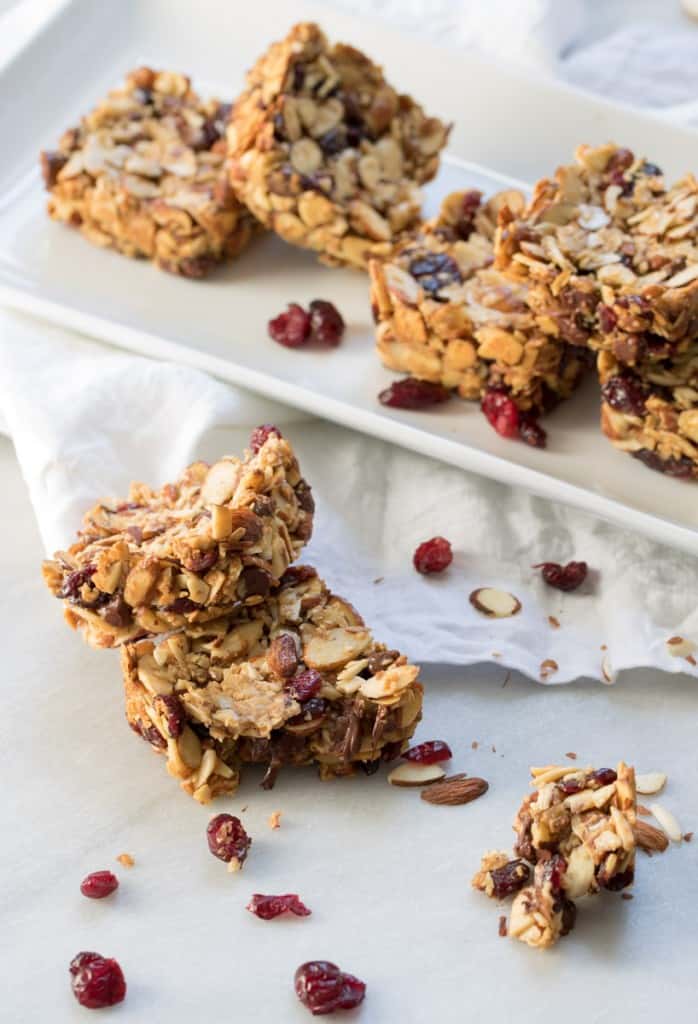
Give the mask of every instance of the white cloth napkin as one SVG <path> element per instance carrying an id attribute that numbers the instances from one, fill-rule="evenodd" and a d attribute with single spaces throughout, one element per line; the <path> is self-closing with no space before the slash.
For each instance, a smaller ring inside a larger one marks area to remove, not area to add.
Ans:
<path id="1" fill-rule="evenodd" d="M 585 676 L 612 682 L 619 670 L 642 666 L 697 673 L 684 659 L 669 657 L 665 640 L 675 635 L 698 639 L 698 612 L 695 595 L 698 561 L 569 509 L 325 423 L 221 383 L 197 371 L 132 356 L 16 314 L 0 312 L 0 408 L 15 446 L 48 553 L 71 542 L 83 511 L 99 496 L 123 494 L 131 478 L 157 485 L 175 477 L 188 461 L 242 450 L 251 427 L 261 422 L 275 422 L 293 443 L 317 500 L 316 531 L 306 556 L 336 590 L 355 604 L 382 640 L 407 652 L 417 660 L 465 665 L 492 660 L 541 680 L 541 664 L 549 661 L 546 682 L 557 683 Z M 583 589 L 567 596 L 544 586 L 530 566 L 544 560 L 564 561 L 585 559 L 594 570 Z M 438 533 L 451 539 L 455 561 L 444 577 L 424 578 L 412 570 L 411 557 L 416 544 Z M 551 13 L 561 5 L 535 0 L 527 4 L 538 47 L 555 56 L 572 43 L 568 23 L 550 22 Z M 517 595 L 523 610 L 512 619 L 489 621 L 477 613 L 467 600 L 471 590 L 496 585 Z M 607 50 L 596 60 L 591 47 L 571 59 L 570 77 L 583 74 L 587 88 L 597 80 L 609 95 L 625 78 L 609 74 Z M 454 8 L 439 0 L 430 13 L 449 26 Z M 632 48 L 634 74 L 641 72 L 639 41 Z M 424 11 L 426 0 L 415 0 L 401 13 Z M 660 45 L 655 33 L 650 41 L 655 52 Z"/>

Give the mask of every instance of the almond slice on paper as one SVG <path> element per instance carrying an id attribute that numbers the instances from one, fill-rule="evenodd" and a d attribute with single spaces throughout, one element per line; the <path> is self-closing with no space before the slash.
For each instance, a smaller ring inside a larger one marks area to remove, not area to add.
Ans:
<path id="1" fill-rule="evenodd" d="M 666 652 L 673 657 L 688 657 L 692 655 L 696 652 L 696 644 L 690 640 L 679 636 L 673 636 L 665 642 Z"/>
<path id="2" fill-rule="evenodd" d="M 680 843 L 683 836 L 681 828 L 675 816 L 667 809 L 658 803 L 652 803 L 649 808 L 652 814 L 672 841 Z"/>
<path id="3" fill-rule="evenodd" d="M 472 606 L 481 613 L 489 617 L 498 618 L 510 617 L 519 612 L 522 606 L 520 601 L 514 595 L 496 588 L 484 587 L 475 590 L 471 593 L 469 599 Z"/>
<path id="4" fill-rule="evenodd" d="M 404 762 L 392 770 L 387 777 L 390 784 L 402 787 L 415 787 L 427 785 L 437 782 L 445 777 L 445 771 L 437 764 L 427 765 L 409 762 Z"/>
<path id="5" fill-rule="evenodd" d="M 661 772 L 650 772 L 636 775 L 636 791 L 641 794 L 646 795 L 651 795 L 660 792 L 665 786 L 667 779 L 666 774 Z"/>

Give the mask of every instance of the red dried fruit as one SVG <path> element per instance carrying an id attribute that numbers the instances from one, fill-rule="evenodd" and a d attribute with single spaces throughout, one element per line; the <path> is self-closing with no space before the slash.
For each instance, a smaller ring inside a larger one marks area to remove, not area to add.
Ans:
<path id="1" fill-rule="evenodd" d="M 309 566 L 299 565 L 295 565 L 287 568 L 280 580 L 280 587 L 292 586 L 300 584 L 316 577 L 317 573 L 315 569 Z"/>
<path id="2" fill-rule="evenodd" d="M 286 687 L 293 697 L 300 702 L 303 703 L 316 696 L 320 691 L 322 684 L 322 677 L 318 671 L 314 669 L 307 669 L 286 682 Z"/>
<path id="3" fill-rule="evenodd" d="M 342 316 L 333 304 L 327 301 L 315 299 L 309 305 L 311 329 L 312 334 L 319 342 L 333 347 L 339 345 L 344 332 L 345 326 Z"/>
<path id="4" fill-rule="evenodd" d="M 270 920 L 286 913 L 291 913 L 297 916 L 308 916 L 312 913 L 305 905 L 297 894 L 270 895 L 254 894 L 246 909 L 263 920 Z"/>
<path id="5" fill-rule="evenodd" d="M 153 702 L 155 708 L 162 716 L 165 720 L 167 730 L 171 738 L 176 738 L 180 736 L 183 730 L 186 718 L 184 708 L 179 698 L 174 694 L 156 695 Z"/>
<path id="6" fill-rule="evenodd" d="M 413 557 L 413 563 L 416 570 L 423 574 L 433 574 L 442 572 L 452 563 L 453 555 L 450 542 L 441 536 L 437 536 L 420 544 L 415 551 Z"/>
<path id="7" fill-rule="evenodd" d="M 81 952 L 74 957 L 69 966 L 69 971 L 72 976 L 71 985 L 73 993 L 81 1006 L 92 1009 L 105 1008 L 123 1002 L 127 988 L 123 973 L 117 961 L 93 952 Z"/>
<path id="8" fill-rule="evenodd" d="M 654 451 L 647 449 L 641 449 L 630 453 L 636 458 L 643 463 L 646 467 L 672 477 L 686 479 L 693 475 L 694 463 L 688 456 L 681 456 L 677 458 L 663 458 Z"/>
<path id="9" fill-rule="evenodd" d="M 419 380 L 410 376 L 401 380 L 393 382 L 389 387 L 380 392 L 378 398 L 380 403 L 388 407 L 416 410 L 425 408 L 445 402 L 451 397 L 451 393 L 440 384 Z"/>
<path id="10" fill-rule="evenodd" d="M 530 876 L 530 868 L 522 859 L 515 859 L 498 868 L 494 869 L 489 872 L 493 887 L 492 893 L 495 898 L 502 899 L 517 892 L 528 883 Z"/>
<path id="11" fill-rule="evenodd" d="M 285 347 L 296 348 L 305 344 L 311 333 L 311 317 L 301 306 L 295 303 L 289 303 L 287 310 L 268 322 L 268 331 L 271 338 Z"/>
<path id="12" fill-rule="evenodd" d="M 642 417 L 645 413 L 646 392 L 639 380 L 628 373 L 610 377 L 604 384 L 601 389 L 603 400 L 614 410 Z"/>
<path id="13" fill-rule="evenodd" d="M 327 702 L 324 698 L 312 697 L 303 702 L 301 712 L 297 715 L 287 721 L 286 726 L 294 728 L 297 732 L 303 730 L 303 727 L 307 727 L 309 732 L 314 731 L 314 727 L 318 727 L 321 721 L 326 715 L 328 706 Z"/>
<path id="14" fill-rule="evenodd" d="M 612 307 L 600 303 L 597 309 L 600 329 L 605 333 L 610 333 L 616 327 L 618 320 L 617 316 Z"/>
<path id="15" fill-rule="evenodd" d="M 353 1009 L 363 1001 L 366 987 L 364 983 L 352 975 L 344 973 L 335 964 L 325 961 L 311 961 L 303 964 L 295 971 L 294 986 L 299 1000 L 315 1015 L 328 1014 L 340 1009 Z"/>
<path id="16" fill-rule="evenodd" d="M 222 813 L 211 819 L 207 827 L 207 839 L 210 852 L 216 857 L 227 863 L 236 863 L 237 868 L 242 866 L 247 856 L 252 842 L 238 818 L 226 813 Z"/>
<path id="17" fill-rule="evenodd" d="M 502 389 L 491 388 L 485 392 L 481 402 L 481 409 L 488 421 L 500 435 L 506 438 L 517 438 L 519 434 L 519 411 L 516 405 L 509 395 Z"/>
<path id="18" fill-rule="evenodd" d="M 547 435 L 545 430 L 540 425 L 535 417 L 529 414 L 519 414 L 519 436 L 522 441 L 531 446 L 538 448 L 545 448 L 547 444 Z"/>
<path id="19" fill-rule="evenodd" d="M 539 563 L 531 567 L 535 569 L 542 569 L 542 577 L 546 584 L 567 593 L 578 588 L 587 577 L 588 567 L 586 562 L 571 561 L 564 566 L 558 563 L 550 562 Z"/>
<path id="20" fill-rule="evenodd" d="M 273 435 L 281 438 L 282 434 L 277 427 L 271 424 L 264 424 L 257 427 L 252 431 L 249 442 L 250 449 L 255 453 L 260 450 L 269 437 Z"/>
<path id="21" fill-rule="evenodd" d="M 92 872 L 85 877 L 80 886 L 80 890 L 84 896 L 94 899 L 101 899 L 108 896 L 118 888 L 119 884 L 117 877 L 110 871 L 104 870 L 105 871 Z"/>
<path id="22" fill-rule="evenodd" d="M 451 759 L 452 755 L 451 748 L 443 741 L 438 740 L 434 741 L 427 741 L 410 748 L 402 754 L 403 759 L 413 762 L 428 765 L 434 764 Z"/>
<path id="23" fill-rule="evenodd" d="M 591 777 L 594 781 L 598 782 L 600 786 L 605 786 L 617 781 L 617 774 L 615 770 L 607 768 L 605 769 L 600 769 L 593 772 Z"/>
<path id="24" fill-rule="evenodd" d="M 583 788 L 583 784 L 579 781 L 573 779 L 569 780 L 564 780 L 558 783 L 560 790 L 567 795 L 571 795 L 580 792 Z"/>

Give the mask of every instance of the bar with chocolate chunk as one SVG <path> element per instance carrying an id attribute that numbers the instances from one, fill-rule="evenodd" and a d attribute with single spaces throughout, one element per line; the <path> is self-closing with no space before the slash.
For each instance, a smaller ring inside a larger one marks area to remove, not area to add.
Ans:
<path id="1" fill-rule="evenodd" d="M 127 75 L 124 85 L 111 91 L 77 126 L 63 133 L 57 149 L 40 154 L 44 181 L 49 194 L 48 213 L 54 219 L 74 227 L 94 245 L 113 248 L 127 256 L 148 258 L 160 268 L 192 278 L 204 277 L 217 263 L 237 255 L 247 244 L 256 223 L 228 186 L 224 165 L 224 131 L 230 105 L 216 100 L 203 101 L 192 89 L 189 78 L 176 72 L 141 67 Z"/>
<path id="2" fill-rule="evenodd" d="M 433 178 L 450 129 L 435 117 L 428 117 L 411 97 L 399 93 L 385 80 L 381 68 L 351 45 L 331 44 L 317 24 L 303 23 L 295 25 L 284 39 L 272 45 L 248 73 L 246 89 L 235 103 L 228 130 L 230 183 L 239 198 L 263 224 L 291 244 L 317 251 L 323 262 L 365 268 L 371 255 L 386 254 L 399 233 L 417 221 L 421 206 L 420 184 Z"/>
<path id="3" fill-rule="evenodd" d="M 269 435 L 243 458 L 225 457 L 211 466 L 200 461 L 188 467 L 177 481 L 156 489 L 135 482 L 126 498 L 100 502 L 86 513 L 76 543 L 43 564 L 44 578 L 53 595 L 62 600 L 68 625 L 80 630 L 93 647 L 112 647 L 146 634 L 159 634 L 226 615 L 234 616 L 264 600 L 311 536 L 314 507 L 312 496 L 289 443 L 274 432 L 263 431 Z"/>
<path id="4" fill-rule="evenodd" d="M 261 603 L 246 607 L 239 616 L 228 615 L 129 643 L 122 648 L 127 717 L 132 729 L 165 757 L 168 770 L 188 793 L 202 803 L 236 790 L 244 765 L 264 765 L 264 787 L 270 789 L 282 767 L 316 764 L 322 779 L 352 774 L 359 767 L 370 775 L 382 761 L 397 757 L 410 738 L 421 716 L 422 692 L 417 669 L 405 657 L 375 641 L 360 615 L 347 601 L 331 593 L 312 567 L 292 566 L 278 585 Z"/>
<path id="5" fill-rule="evenodd" d="M 499 193 L 484 202 L 479 191 L 455 192 L 444 200 L 439 215 L 403 237 L 387 259 L 370 261 L 372 307 L 377 324 L 376 339 L 378 355 L 386 367 L 455 390 L 462 398 L 478 400 L 490 390 L 506 392 L 522 412 L 545 413 L 573 392 L 589 365 L 586 353 L 542 331 L 527 303 L 528 284 L 508 277 L 492 267 L 494 234 L 500 209 L 523 210 L 525 197 L 514 189 Z"/>

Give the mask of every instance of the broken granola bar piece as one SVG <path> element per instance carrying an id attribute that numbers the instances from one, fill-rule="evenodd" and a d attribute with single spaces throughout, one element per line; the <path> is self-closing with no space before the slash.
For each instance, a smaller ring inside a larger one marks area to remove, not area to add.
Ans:
<path id="1" fill-rule="evenodd" d="M 574 926 L 576 918 L 576 907 L 573 901 L 567 897 L 560 883 L 564 876 L 559 863 L 563 858 L 553 856 L 536 864 L 533 884 L 521 889 L 515 897 L 511 909 L 508 930 L 509 935 L 535 948 L 544 949 L 554 945 L 560 937 L 567 935 Z"/>
<path id="2" fill-rule="evenodd" d="M 271 788 L 281 766 L 318 764 L 321 778 L 349 775 L 362 766 L 369 775 L 382 759 L 393 759 L 405 748 L 421 716 L 422 688 L 418 681 L 418 668 L 408 663 L 405 657 L 375 642 L 361 617 L 348 602 L 332 594 L 310 567 L 292 567 L 276 590 L 238 616 L 224 616 L 158 637 L 147 637 L 122 647 L 127 717 L 132 728 L 166 758 L 168 770 L 193 797 L 204 804 L 218 795 L 232 793 L 237 788 L 241 769 L 250 764 L 266 765 L 265 788 Z"/>
<path id="3" fill-rule="evenodd" d="M 633 829 L 636 819 L 636 800 L 634 770 L 622 762 L 615 769 L 572 768 L 568 765 L 532 769 L 534 792 L 525 798 L 514 822 L 516 837 L 515 853 L 534 865 L 555 855 L 562 859 L 561 887 L 571 900 L 604 889 L 617 891 L 631 885 L 634 879 L 635 845 Z"/>
<path id="4" fill-rule="evenodd" d="M 78 228 L 89 241 L 101 247 L 111 247 L 128 256 L 149 258 L 160 268 L 192 278 L 202 277 L 220 262 L 238 254 L 248 243 L 256 223 L 228 186 L 224 163 L 224 132 L 230 104 L 199 99 L 186 75 L 143 67 L 129 73 L 123 86 L 114 90 L 74 127 L 63 134 L 57 150 L 41 153 L 42 172 L 49 195 L 48 212 L 52 218 Z"/>
<path id="5" fill-rule="evenodd" d="M 601 425 L 604 433 L 616 447 L 631 454 L 650 468 L 681 479 L 698 479 L 698 346 L 695 342 L 681 356 L 664 362 L 646 361 L 639 366 L 629 367 L 619 363 L 611 352 L 600 352 L 598 358 L 599 377 L 602 388 Z"/>
<path id="6" fill-rule="evenodd" d="M 477 400 L 488 390 L 505 391 L 523 412 L 544 413 L 573 392 L 589 365 L 585 353 L 541 331 L 527 303 L 528 284 L 510 278 L 492 267 L 494 231 L 500 209 L 524 209 L 523 195 L 513 190 L 498 193 L 482 204 L 480 193 L 472 190 L 448 195 L 437 217 L 404 236 L 386 260 L 372 260 L 369 266 L 371 278 L 371 301 L 377 323 L 376 338 L 378 355 L 386 367 L 456 390 L 462 398 Z"/>
<path id="7" fill-rule="evenodd" d="M 526 885 L 530 878 L 530 868 L 524 860 L 518 859 L 512 859 L 503 851 L 492 851 L 483 856 L 479 870 L 472 879 L 472 886 L 491 898 L 501 899 L 513 894 Z"/>
<path id="8" fill-rule="evenodd" d="M 420 184 L 433 178 L 450 129 L 436 118 L 427 117 L 414 99 L 396 92 L 385 80 L 381 69 L 362 53 L 347 44 L 330 44 L 317 24 L 303 23 L 294 26 L 284 40 L 273 44 L 248 73 L 246 90 L 235 103 L 227 134 L 231 185 L 239 198 L 261 222 L 290 243 L 320 252 L 322 262 L 365 268 L 371 255 L 386 254 L 399 233 L 417 221 L 421 205 Z"/>
<path id="9" fill-rule="evenodd" d="M 146 634 L 165 632 L 225 615 L 234 616 L 242 609 L 262 603 L 311 536 L 314 503 L 289 442 L 272 432 L 256 452 L 247 451 L 243 460 L 227 456 L 211 466 L 201 461 L 189 466 L 178 480 L 156 490 L 140 483 L 132 484 L 127 499 L 100 502 L 85 515 L 77 543 L 44 563 L 43 574 L 50 591 L 64 602 L 66 620 L 72 627 L 82 629 L 86 640 L 94 647 L 111 647 Z"/>

